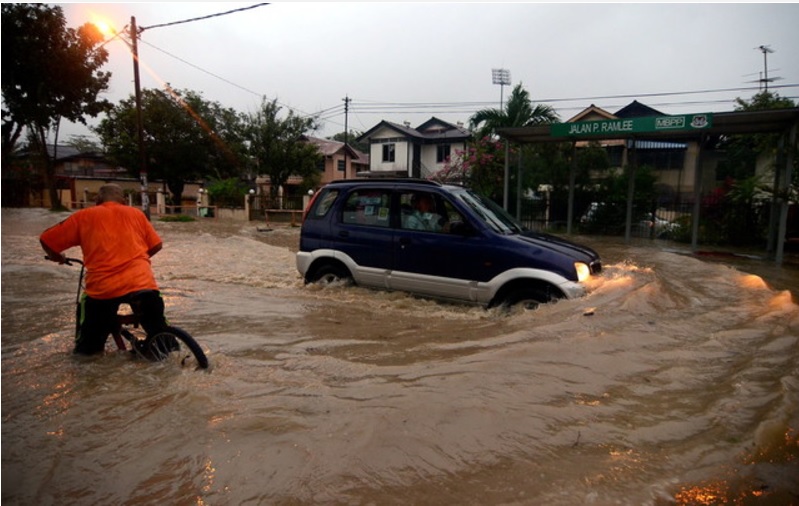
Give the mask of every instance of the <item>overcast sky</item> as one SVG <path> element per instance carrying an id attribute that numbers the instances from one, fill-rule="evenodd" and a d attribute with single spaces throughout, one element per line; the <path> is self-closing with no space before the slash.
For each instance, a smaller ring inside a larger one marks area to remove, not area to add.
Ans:
<path id="1" fill-rule="evenodd" d="M 347 117 L 349 129 L 364 132 L 384 120 L 417 126 L 433 116 L 452 123 L 467 121 L 476 110 L 498 107 L 517 83 L 529 91 L 533 101 L 552 105 L 564 122 L 592 103 L 613 113 L 635 99 L 668 114 L 733 111 L 735 97 L 749 99 L 763 83 L 764 55 L 758 47 L 766 44 L 773 52 L 767 54 L 768 78 L 777 78 L 768 86 L 782 96 L 799 101 L 799 3 L 660 3 L 393 3 L 281 2 L 269 4 L 214 2 L 161 3 L 62 4 L 69 28 L 106 19 L 119 31 L 127 28 L 133 16 L 142 31 L 139 44 L 141 88 L 162 88 L 165 82 L 175 89 L 199 91 L 205 98 L 244 113 L 255 112 L 264 96 L 301 115 L 321 114 L 324 121 L 316 136 L 326 137 L 345 130 L 344 98 L 351 99 Z M 104 70 L 113 72 L 107 98 L 114 103 L 133 95 L 133 62 L 126 43 L 115 39 L 106 46 L 111 54 Z M 508 69 L 512 85 L 504 86 L 492 83 L 492 69 Z M 92 135 L 84 128 L 64 124 L 59 140 L 77 134 Z"/>

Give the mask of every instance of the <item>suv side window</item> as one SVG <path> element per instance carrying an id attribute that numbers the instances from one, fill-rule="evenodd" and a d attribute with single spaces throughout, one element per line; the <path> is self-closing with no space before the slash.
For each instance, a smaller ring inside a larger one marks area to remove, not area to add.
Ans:
<path id="1" fill-rule="evenodd" d="M 448 233 L 450 232 L 450 227 L 454 224 L 462 224 L 466 221 L 463 216 L 454 206 L 449 200 L 444 199 L 442 202 L 444 211 L 445 219 L 444 231 Z"/>
<path id="2" fill-rule="evenodd" d="M 380 189 L 370 189 L 368 190 L 358 190 L 354 191 L 348 195 L 342 211 L 342 222 L 346 224 L 353 224 L 382 227 L 386 228 L 390 227 L 390 209 L 391 195 L 388 190 Z"/>
<path id="3" fill-rule="evenodd" d="M 431 192 L 417 191 L 405 191 L 400 194 L 400 208 L 401 214 L 400 227 L 409 230 L 419 230 L 431 232 L 448 233 L 449 229 L 448 224 L 453 221 L 462 221 L 463 219 L 453 206 L 439 195 Z"/>

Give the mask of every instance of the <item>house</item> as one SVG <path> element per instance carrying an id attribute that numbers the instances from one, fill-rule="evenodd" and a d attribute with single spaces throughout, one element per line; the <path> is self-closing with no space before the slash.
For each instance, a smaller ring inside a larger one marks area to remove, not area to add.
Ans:
<path id="1" fill-rule="evenodd" d="M 323 185 L 334 180 L 355 178 L 357 173 L 368 169 L 369 165 L 368 156 L 351 146 L 339 141 L 324 139 L 303 135 L 300 139 L 315 146 L 322 156 L 318 164 L 319 176 L 318 184 Z M 305 181 L 301 175 L 291 175 L 285 183 L 276 191 L 277 201 L 271 201 L 271 181 L 269 177 L 263 175 L 255 178 L 255 183 L 260 200 L 259 207 L 265 209 L 300 209 L 304 208 L 302 186 Z"/>
<path id="2" fill-rule="evenodd" d="M 411 128 L 409 122 L 402 125 L 386 121 L 381 122 L 360 136 L 358 140 L 368 141 L 370 146 L 369 159 L 369 171 L 359 175 L 373 176 L 429 177 L 444 168 L 445 164 L 451 161 L 461 153 L 466 151 L 467 145 L 472 136 L 470 131 L 461 124 L 454 125 L 433 117 L 417 127 Z"/>
<path id="3" fill-rule="evenodd" d="M 80 197 L 76 193 L 74 180 L 78 177 L 95 177 L 108 179 L 126 176 L 125 170 L 110 163 L 103 154 L 94 152 L 83 152 L 71 146 L 63 145 L 47 145 L 48 154 L 53 161 L 57 187 L 63 204 L 69 207 L 70 203 L 79 201 Z M 3 206 L 20 207 L 34 206 L 51 207 L 50 196 L 46 189 L 44 175 L 41 165 L 41 154 L 33 151 L 19 151 L 8 166 L 4 166 L 2 172 L 2 198 Z"/>
<path id="4" fill-rule="evenodd" d="M 60 145 L 56 152 L 50 144 L 48 151 L 51 157 L 55 157 L 56 174 L 60 176 L 88 176 L 98 178 L 110 178 L 127 177 L 129 172 L 125 169 L 115 165 L 109 161 L 103 153 L 95 152 L 83 152 L 71 146 Z"/>
<path id="5" fill-rule="evenodd" d="M 369 169 L 369 157 L 351 146 L 342 142 L 332 140 L 316 138 L 308 136 L 303 136 L 303 140 L 316 146 L 323 157 L 319 165 L 319 170 L 321 174 L 321 184 L 340 179 L 352 179 L 358 173 Z"/>
<path id="6" fill-rule="evenodd" d="M 83 151 L 67 145 L 48 145 L 48 154 L 53 160 L 58 195 L 61 205 L 71 209 L 85 207 L 93 204 L 94 198 L 103 184 L 111 182 L 119 184 L 125 192 L 138 198 L 141 192 L 141 180 L 130 176 L 127 170 L 114 164 L 101 153 L 89 151 Z M 51 207 L 50 195 L 46 186 L 39 153 L 23 151 L 17 154 L 8 166 L 2 166 L 2 207 Z M 182 205 L 194 202 L 200 186 L 199 182 L 186 182 L 181 200 Z M 151 204 L 155 204 L 159 193 L 166 193 L 164 182 L 150 180 L 148 184 L 148 195 Z"/>
<path id="7" fill-rule="evenodd" d="M 319 179 L 315 182 L 320 186 L 334 180 L 355 178 L 358 173 L 368 169 L 369 165 L 368 156 L 349 145 L 339 141 L 324 139 L 303 135 L 299 140 L 314 145 L 322 156 L 318 163 Z M 290 175 L 286 182 L 277 189 L 276 198 L 272 197 L 271 189 L 272 185 L 270 177 L 265 175 L 255 177 L 256 192 L 259 197 L 254 209 L 257 213 L 267 209 L 294 210 L 303 209 L 307 203 L 305 200 L 307 196 L 303 189 L 303 185 L 307 183 L 301 175 Z"/>

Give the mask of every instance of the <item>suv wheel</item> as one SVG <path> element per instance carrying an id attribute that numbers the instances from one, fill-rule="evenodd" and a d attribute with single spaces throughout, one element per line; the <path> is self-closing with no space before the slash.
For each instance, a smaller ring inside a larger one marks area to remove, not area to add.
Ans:
<path id="1" fill-rule="evenodd" d="M 324 284 L 329 284 L 338 283 L 344 281 L 348 282 L 351 280 L 351 276 L 348 270 L 342 266 L 334 264 L 324 264 L 314 271 L 313 275 L 309 277 L 308 282 Z"/>
<path id="2" fill-rule="evenodd" d="M 522 287 L 514 289 L 507 294 L 501 304 L 504 309 L 517 308 L 531 310 L 535 309 L 541 304 L 545 304 L 553 300 L 553 298 L 548 290 L 543 290 L 539 288 Z"/>

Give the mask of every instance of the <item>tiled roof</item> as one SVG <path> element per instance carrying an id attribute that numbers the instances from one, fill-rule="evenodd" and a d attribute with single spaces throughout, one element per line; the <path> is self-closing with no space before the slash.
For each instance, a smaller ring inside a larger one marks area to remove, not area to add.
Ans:
<path id="1" fill-rule="evenodd" d="M 377 125 L 361 135 L 359 139 L 367 139 L 375 132 L 384 127 L 390 128 L 407 137 L 423 141 L 434 142 L 442 140 L 464 140 L 471 137 L 471 132 L 467 129 L 460 125 L 454 125 L 434 117 L 426 121 L 416 128 L 412 128 L 409 124 L 401 125 L 387 121 L 382 121 Z"/>
<path id="2" fill-rule="evenodd" d="M 333 140 L 323 139 L 307 136 L 302 136 L 306 141 L 317 146 L 318 150 L 325 156 L 332 156 L 345 148 L 345 144 L 342 142 Z M 349 153 L 352 158 L 358 160 L 363 160 L 368 161 L 367 155 L 354 148 L 350 145 L 348 145 Z"/>
<path id="3" fill-rule="evenodd" d="M 583 121 L 587 121 L 601 119 L 614 119 L 617 117 L 605 110 L 592 104 L 590 106 L 566 121 L 567 123 Z"/>

